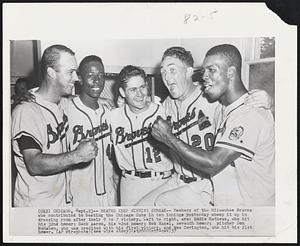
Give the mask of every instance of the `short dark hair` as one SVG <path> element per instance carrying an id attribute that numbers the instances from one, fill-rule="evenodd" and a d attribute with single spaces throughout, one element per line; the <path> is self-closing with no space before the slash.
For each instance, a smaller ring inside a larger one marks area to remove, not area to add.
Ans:
<path id="1" fill-rule="evenodd" d="M 18 78 L 16 81 L 16 85 L 20 83 L 24 83 L 28 85 L 26 86 L 28 86 L 30 82 L 28 78 L 22 77 Z"/>
<path id="2" fill-rule="evenodd" d="M 91 62 L 97 62 L 101 64 L 104 69 L 104 66 L 101 58 L 95 55 L 90 55 L 85 57 L 84 57 L 80 63 L 78 68 L 78 72 L 81 73 L 84 68 L 85 67 Z"/>
<path id="3" fill-rule="evenodd" d="M 138 67 L 131 65 L 127 65 L 121 70 L 118 77 L 119 77 L 119 87 L 125 88 L 125 86 L 130 78 L 137 76 L 141 76 L 146 82 L 146 74 L 144 70 Z"/>
<path id="4" fill-rule="evenodd" d="M 60 54 L 64 52 L 69 53 L 69 54 L 74 56 L 76 54 L 71 49 L 63 45 L 57 44 L 55 44 L 45 49 L 42 56 L 41 63 L 42 76 L 45 77 L 47 73 L 47 68 L 50 67 L 54 68 L 59 64 L 57 64 L 60 58 Z"/>
<path id="5" fill-rule="evenodd" d="M 174 57 L 179 59 L 183 62 L 188 66 L 193 67 L 194 65 L 194 60 L 190 51 L 188 51 L 184 48 L 182 47 L 178 47 L 174 46 L 176 47 L 171 47 L 166 50 L 163 55 L 162 60 L 162 61 L 168 56 Z"/>
<path id="6" fill-rule="evenodd" d="M 213 47 L 207 52 L 205 57 L 216 55 L 220 55 L 226 59 L 226 62 L 228 66 L 235 66 L 240 76 L 241 72 L 242 60 L 239 50 L 233 45 L 229 44 L 221 44 L 223 45 L 218 45 Z"/>
<path id="7" fill-rule="evenodd" d="M 22 83 L 25 83 L 28 89 L 29 89 L 30 84 L 30 80 L 29 79 L 24 77 L 21 77 L 16 80 L 14 89 L 16 94 L 20 93 L 19 92 L 19 90 L 18 85 Z"/>

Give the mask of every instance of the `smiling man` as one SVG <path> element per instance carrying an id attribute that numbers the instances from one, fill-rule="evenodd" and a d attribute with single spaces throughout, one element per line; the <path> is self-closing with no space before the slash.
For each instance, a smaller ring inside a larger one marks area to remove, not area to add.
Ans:
<path id="1" fill-rule="evenodd" d="M 80 88 L 80 94 L 71 100 L 67 101 L 64 107 L 69 118 L 68 143 L 70 150 L 76 149 L 80 142 L 87 138 L 91 138 L 95 140 L 99 149 L 99 155 L 88 163 L 83 163 L 74 167 L 71 173 L 71 190 L 73 197 L 73 206 L 93 206 L 98 207 L 109 206 L 113 206 L 117 205 L 117 196 L 115 176 L 111 159 L 111 151 L 112 145 L 110 141 L 110 129 L 107 120 L 107 114 L 109 110 L 98 102 L 100 95 L 104 88 L 105 82 L 104 66 L 100 57 L 93 55 L 85 57 L 81 62 L 78 68 Z"/>
<path id="2" fill-rule="evenodd" d="M 134 205 L 138 200 L 149 192 L 166 182 L 171 177 L 173 165 L 168 156 L 168 151 L 164 152 L 166 148 L 162 148 L 163 145 L 151 137 L 151 128 L 153 123 L 157 116 L 165 117 L 165 111 L 162 106 L 148 101 L 148 89 L 145 72 L 141 69 L 130 65 L 123 68 L 119 75 L 119 91 L 126 103 L 122 106 L 111 111 L 110 120 L 112 131 L 112 141 L 114 145 L 117 161 L 122 173 L 120 186 L 121 206 L 127 206 Z"/>
<path id="3" fill-rule="evenodd" d="M 201 84 L 195 84 L 192 80 L 194 61 L 191 53 L 182 47 L 170 47 L 164 52 L 161 63 L 161 73 L 164 84 L 170 92 L 170 96 L 163 102 L 171 127 L 167 133 L 171 130 L 172 135 L 181 142 L 193 149 L 198 149 L 204 151 L 212 151 L 214 144 L 214 137 L 216 126 L 215 115 L 219 115 L 221 108 L 219 102 L 211 102 L 203 92 L 203 88 Z M 180 205 L 187 206 L 210 206 L 215 204 L 232 205 L 232 200 L 227 195 L 219 196 L 214 195 L 215 191 L 211 174 L 207 170 L 198 168 L 198 166 L 191 164 L 189 158 L 183 158 L 181 154 L 182 150 L 171 148 L 175 150 L 172 157 L 177 175 L 173 175 L 169 181 L 151 192 L 141 199 L 137 205 L 145 205 L 168 206 Z M 270 107 L 270 101 L 268 95 L 263 91 L 256 91 L 249 94 L 245 101 L 249 106 L 262 107 Z M 226 187 L 228 193 L 236 193 L 238 189 L 236 184 L 228 183 L 222 187 Z M 221 173 L 229 179 L 234 177 L 234 169 L 228 168 Z M 158 139 L 167 145 L 168 136 L 164 139 Z M 186 147 L 183 151 L 188 151 Z"/>
<path id="4" fill-rule="evenodd" d="M 274 120 L 271 111 L 260 108 L 251 107 L 245 103 L 249 94 L 243 84 L 241 77 L 241 54 L 235 46 L 227 44 L 223 44 L 212 48 L 207 52 L 203 64 L 205 71 L 203 76 L 205 92 L 212 101 L 218 100 L 222 105 L 221 111 L 215 115 L 216 129 L 216 134 L 214 143 L 211 151 L 206 151 L 182 140 L 173 133 L 170 124 L 166 121 L 160 118 L 153 125 L 152 135 L 158 140 L 165 143 L 178 154 L 181 160 L 194 169 L 208 174 L 214 177 L 214 184 L 216 200 L 216 205 L 275 206 L 274 143 Z M 171 195 L 167 192 L 161 195 L 161 199 L 165 199 Z M 176 90 L 171 87 L 171 90 L 176 97 Z M 183 188 L 180 192 L 187 191 L 189 189 Z M 228 175 L 229 172 L 234 175 Z"/>
<path id="5" fill-rule="evenodd" d="M 172 125 L 172 132 L 179 139 L 192 146 L 206 150 L 211 150 L 213 146 L 214 134 L 214 126 L 213 119 L 218 103 L 209 103 L 204 96 L 201 86 L 194 84 L 192 80 L 194 60 L 190 52 L 181 47 L 171 47 L 164 52 L 161 63 L 161 73 L 164 84 L 168 88 L 170 95 L 163 103 L 164 107 Z M 198 170 L 188 164 L 174 151 L 172 158 L 177 175 L 173 175 L 173 178 L 168 182 L 147 195 L 139 201 L 138 205 L 151 205 L 164 206 L 187 205 L 208 206 L 214 204 L 213 195 L 213 188 L 212 181 L 207 173 Z"/>
<path id="6" fill-rule="evenodd" d="M 92 160 L 97 154 L 98 148 L 94 140 L 83 140 L 73 151 L 67 152 L 66 139 L 66 134 L 68 127 L 68 118 L 64 112 L 61 103 L 62 97 L 71 94 L 75 83 L 78 79 L 76 72 L 77 70 L 77 65 L 74 52 L 65 46 L 61 45 L 54 45 L 49 47 L 44 51 L 41 62 L 43 79 L 37 91 L 33 93 L 35 97 L 35 102 L 25 102 L 16 106 L 12 113 L 12 136 L 13 152 L 17 170 L 17 175 L 14 196 L 14 206 L 45 207 L 51 207 L 70 206 L 72 197 L 70 192 L 69 181 L 69 174 L 68 169 L 82 162 L 86 162 Z"/>

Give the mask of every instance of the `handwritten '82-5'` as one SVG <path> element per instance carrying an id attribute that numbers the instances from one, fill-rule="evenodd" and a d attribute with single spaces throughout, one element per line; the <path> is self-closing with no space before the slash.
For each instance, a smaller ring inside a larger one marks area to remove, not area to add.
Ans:
<path id="1" fill-rule="evenodd" d="M 207 14 L 203 14 L 199 15 L 200 14 L 194 14 L 188 13 L 184 15 L 184 24 L 193 23 L 191 22 L 196 22 L 202 19 L 206 19 L 213 20 L 215 14 L 216 14 L 220 11 L 214 10 L 216 11 L 212 11 Z"/>

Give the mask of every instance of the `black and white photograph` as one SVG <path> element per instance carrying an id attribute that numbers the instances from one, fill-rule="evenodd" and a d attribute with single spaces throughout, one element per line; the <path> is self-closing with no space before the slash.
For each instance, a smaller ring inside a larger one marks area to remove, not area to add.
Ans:
<path id="1" fill-rule="evenodd" d="M 272 13 L 264 21 L 266 28 L 246 31 L 241 27 L 228 27 L 228 32 L 221 23 L 228 14 L 227 6 L 203 4 L 189 4 L 133 5 L 129 12 L 129 5 L 97 4 L 47 4 L 48 10 L 40 4 L 22 4 L 24 8 L 36 7 L 28 23 L 34 23 L 38 28 L 32 27 L 32 33 L 18 33 L 19 27 L 12 26 L 12 31 L 6 29 L 4 37 L 7 61 L 4 70 L 6 94 L 7 132 L 6 153 L 10 153 L 5 160 L 4 211 L 8 225 L 7 241 L 31 242 L 21 236 L 31 236 L 42 242 L 64 242 L 68 238 L 80 242 L 101 242 L 131 241 L 134 236 L 142 243 L 145 235 L 148 242 L 175 242 L 217 242 L 222 237 L 230 243 L 244 236 L 244 242 L 264 242 L 285 239 L 277 238 L 279 213 L 291 206 L 290 213 L 294 211 L 294 201 L 284 202 L 288 197 L 292 200 L 296 176 L 287 176 L 297 166 L 292 153 L 290 162 L 281 163 L 294 147 L 287 147 L 279 126 L 286 124 L 284 107 L 294 99 L 292 94 L 288 103 L 282 98 L 283 84 L 290 89 L 296 84 L 294 59 L 289 59 L 291 79 L 281 73 L 290 53 L 283 57 L 283 48 L 288 36 L 295 37 L 295 29 L 287 31 L 280 19 L 273 29 L 267 30 L 274 17 Z M 84 10 L 107 14 L 87 20 L 74 20 L 72 15 L 60 26 L 52 25 L 50 20 L 44 20 L 39 24 L 35 22 L 37 9 L 50 16 L 53 9 L 58 11 L 56 23 L 64 19 L 62 10 L 73 10 L 75 15 Z M 167 7 L 177 11 L 179 18 L 173 16 L 159 27 L 159 21 Z M 18 14 L 19 4 L 6 6 L 9 13 Z M 283 189 L 278 189 L 279 184 L 287 185 L 290 181 L 290 193 L 284 195 Z M 247 6 L 262 12 L 269 11 L 259 4 Z M 121 9 L 133 15 L 126 20 Z M 178 28 L 169 23 L 175 17 Z M 99 22 L 107 19 L 105 29 Z M 241 9 L 238 15 L 245 12 L 245 6 L 241 5 Z M 282 172 L 283 164 L 288 166 L 286 172 Z M 158 18 L 150 25 L 151 16 Z M 290 49 L 297 47 L 294 39 Z M 296 114 L 289 118 L 294 122 Z M 293 240 L 290 232 L 288 241 Z M 145 13 L 145 20 L 139 19 Z M 11 25 L 11 15 L 8 20 Z"/>

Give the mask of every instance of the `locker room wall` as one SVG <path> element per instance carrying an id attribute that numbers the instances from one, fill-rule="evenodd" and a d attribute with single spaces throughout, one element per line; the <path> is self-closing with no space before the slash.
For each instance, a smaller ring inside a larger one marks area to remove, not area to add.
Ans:
<path id="1" fill-rule="evenodd" d="M 168 94 L 168 92 L 162 82 L 160 74 L 160 62 L 164 51 L 168 48 L 174 46 L 183 46 L 192 53 L 194 60 L 194 66 L 197 67 L 201 66 L 206 52 L 210 48 L 218 44 L 227 43 L 235 45 L 240 51 L 243 58 L 246 58 L 249 48 L 248 43 L 250 38 L 206 38 L 202 39 L 150 39 L 114 40 L 95 40 L 91 41 L 83 40 L 71 40 L 67 41 L 55 40 L 41 40 L 41 54 L 48 46 L 55 44 L 64 44 L 73 50 L 76 54 L 78 65 L 85 56 L 92 54 L 99 55 L 102 59 L 107 73 L 119 73 L 122 67 L 129 64 L 139 66 L 145 70 L 147 74 L 153 74 L 155 78 L 154 80 L 155 86 L 155 95 L 159 96 L 163 101 Z"/>
<path id="2" fill-rule="evenodd" d="M 244 44 L 247 39 L 239 38 L 207 38 L 203 39 L 151 39 L 114 40 L 95 40 L 91 41 L 85 40 L 71 40 L 67 41 L 57 40 L 41 40 L 41 53 L 49 46 L 58 43 L 63 44 L 71 48 L 75 52 L 78 63 L 86 56 L 92 54 L 100 56 L 104 63 L 107 73 L 119 73 L 122 67 L 129 64 L 139 66 L 144 68 L 146 72 L 152 74 L 159 73 L 159 65 L 163 52 L 168 48 L 172 46 L 182 46 L 191 51 L 194 58 L 196 67 L 201 65 L 205 54 L 208 49 L 215 45 L 223 43 L 229 43 L 235 45 L 239 48 L 243 56 L 245 52 L 244 49 Z"/>
<path id="3" fill-rule="evenodd" d="M 10 75 L 11 95 L 14 95 L 14 89 L 16 80 L 21 77 L 27 77 L 30 83 L 29 88 L 35 87 L 38 83 L 39 75 L 38 64 L 40 57 L 40 50 L 39 41 L 35 40 L 10 40 Z"/>
<path id="4" fill-rule="evenodd" d="M 49 46 L 58 43 L 66 45 L 75 51 L 78 64 L 86 56 L 92 54 L 98 55 L 103 59 L 106 73 L 119 73 L 123 66 L 130 64 L 142 67 L 148 74 L 153 74 L 155 78 L 155 94 L 164 99 L 168 93 L 161 80 L 159 67 L 161 58 L 164 51 L 171 46 L 182 46 L 191 51 L 195 61 L 195 67 L 201 66 L 204 57 L 207 50 L 213 46 L 223 43 L 229 43 L 235 45 L 241 52 L 243 58 L 246 59 L 249 53 L 249 38 L 205 38 L 201 39 L 152 39 L 112 40 L 70 40 L 66 41 L 62 40 L 40 40 L 36 41 L 28 40 L 24 40 L 12 41 L 11 48 L 11 81 L 12 89 L 16 78 L 24 76 L 31 76 L 33 83 L 32 87 L 37 86 L 39 74 L 38 63 L 44 50 Z M 244 69 L 242 76 L 245 74 Z"/>

